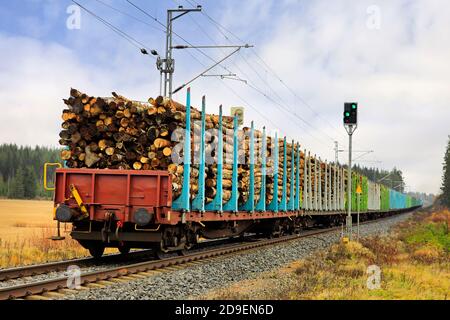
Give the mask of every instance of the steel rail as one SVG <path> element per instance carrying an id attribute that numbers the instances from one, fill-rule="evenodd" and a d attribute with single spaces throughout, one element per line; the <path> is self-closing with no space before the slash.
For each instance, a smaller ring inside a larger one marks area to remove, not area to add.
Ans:
<path id="1" fill-rule="evenodd" d="M 112 254 L 106 255 L 99 259 L 97 259 L 90 257 L 67 260 L 62 261 L 48 262 L 50 263 L 31 265 L 18 267 L 5 269 L 0 269 L 0 281 L 14 280 L 20 278 L 39 275 L 54 272 L 59 272 L 67 270 L 67 267 L 74 265 L 87 267 L 91 265 L 96 266 L 103 264 L 118 262 L 119 263 L 126 259 L 137 259 L 141 257 L 145 257 L 146 255 L 150 254 L 151 250 L 141 250 L 139 251 L 131 252 L 126 255 L 118 254 Z"/>

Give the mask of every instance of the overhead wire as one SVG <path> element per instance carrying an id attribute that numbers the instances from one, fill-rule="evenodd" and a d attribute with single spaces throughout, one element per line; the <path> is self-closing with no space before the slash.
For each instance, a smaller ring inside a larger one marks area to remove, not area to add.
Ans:
<path id="1" fill-rule="evenodd" d="M 279 101 L 276 101 L 255 85 L 249 82 L 250 76 L 241 69 L 235 62 L 231 62 L 240 73 L 244 75 L 248 79 L 244 83 L 259 94 L 263 96 L 268 100 L 276 105 L 277 109 L 279 107 L 282 112 L 286 112 L 288 115 L 288 119 L 293 122 L 293 119 L 289 116 L 294 114 L 294 117 L 300 120 L 304 124 L 308 126 L 313 129 L 318 129 L 313 126 L 306 120 L 289 107 L 275 90 L 267 84 L 268 89 L 277 97 Z M 196 20 L 191 17 L 191 19 L 197 26 L 200 31 L 215 44 L 218 45 L 218 44 L 199 24 Z M 265 82 L 259 74 L 248 62 L 245 58 L 241 55 L 244 61 L 255 73 L 265 84 Z M 309 132 L 306 133 L 323 145 L 327 145 L 323 140 L 316 137 Z M 322 135 L 323 134 L 333 141 L 335 140 L 325 132 L 321 131 Z M 177 4 L 179 4 L 176 0 L 172 0 Z M 295 126 L 299 124 L 294 122 Z M 191 4 L 192 6 L 192 2 L 187 0 Z"/>
<path id="2" fill-rule="evenodd" d="M 195 48 L 192 48 L 210 60 L 214 63 L 217 63 L 218 61 L 209 55 L 199 48 L 197 48 L 189 41 L 174 31 L 172 31 L 173 35 L 174 35 L 182 41 L 189 45 L 190 46 Z M 149 13 L 145 10 L 140 7 L 130 0 L 126 0 L 127 2 L 144 14 L 165 28 L 167 26 L 154 16 Z M 227 67 L 222 64 L 218 65 L 225 70 L 230 73 L 233 73 Z"/>
<path id="3" fill-rule="evenodd" d="M 253 109 L 263 118 L 270 123 L 276 127 L 277 127 L 270 118 L 267 117 L 256 108 L 248 102 L 234 90 L 229 86 L 225 84 L 226 87 L 235 95 L 242 101 L 247 105 L 248 105 Z M 166 27 L 163 23 L 161 23 L 158 19 L 136 5 L 132 2 L 127 0 L 127 2 L 143 13 L 151 18 L 156 22 L 161 25 L 161 26 Z M 189 51 L 187 51 L 191 56 L 191 57 L 204 67 L 206 67 L 207 66 L 203 63 L 194 55 Z M 174 34 L 185 42 L 192 46 L 190 43 L 174 32 Z M 108 7 L 110 7 L 116 11 L 121 13 L 125 13 L 110 6 Z M 143 23 L 147 24 L 146 22 L 139 19 L 134 19 L 136 20 Z M 163 29 L 158 29 L 161 31 L 165 33 L 167 32 Z M 103 2 L 100 0 L 95 0 L 101 2 Z M 134 18 L 136 17 L 132 16 L 130 16 Z M 197 50 L 200 51 L 202 50 Z"/>
<path id="4" fill-rule="evenodd" d="M 235 62 L 231 62 L 240 73 L 244 75 L 248 80 L 242 82 L 250 87 L 250 88 L 266 98 L 266 99 L 275 104 L 277 108 L 281 108 L 280 111 L 288 113 L 288 119 L 298 126 L 298 123 L 294 122 L 290 115 L 294 115 L 294 117 L 298 119 L 303 123 L 313 129 L 317 129 L 313 126 L 306 120 L 300 116 L 294 111 L 290 109 L 280 96 L 270 86 L 269 89 L 280 101 L 275 100 L 266 94 L 263 90 L 259 88 L 255 85 L 249 82 L 250 76 L 241 69 Z M 218 44 L 199 24 L 194 18 L 190 17 L 194 24 L 196 24 L 199 30 L 211 41 L 215 44 L 218 45 Z M 309 132 L 306 133 L 323 145 L 327 145 L 324 141 L 318 138 Z M 333 141 L 335 140 L 330 136 L 324 132 L 321 132 Z M 242 57 L 243 59 L 251 69 L 252 66 Z M 261 78 L 259 74 L 253 69 L 254 72 Z M 173 0 L 174 3 L 179 4 L 176 0 Z M 188 1 L 191 5 L 192 5 L 192 2 Z M 228 67 L 226 70 L 229 71 Z"/>
<path id="5" fill-rule="evenodd" d="M 159 28 L 137 17 L 115 7 L 110 4 L 105 2 L 101 0 L 94 0 L 97 2 L 110 9 L 119 13 L 135 20 L 152 28 L 156 30 L 165 32 L 165 30 L 161 28 Z"/>
<path id="6" fill-rule="evenodd" d="M 72 0 L 74 3 L 87 12 L 95 18 L 127 41 L 134 46 L 140 49 L 144 48 L 149 50 L 144 44 L 128 34 L 119 28 L 115 26 L 76 1 Z M 142 23 L 149 24 L 144 21 L 110 5 L 100 0 L 95 0 L 105 6 L 106 6 L 115 11 L 125 15 L 133 19 Z M 164 27 L 166 26 L 156 18 L 129 0 L 126 1 L 151 18 L 156 22 Z M 275 103 L 278 108 L 278 106 L 283 107 L 281 105 L 263 93 L 263 91 L 254 85 L 250 85 L 247 81 L 242 82 L 246 84 L 251 88 L 262 95 Z M 216 60 L 201 50 L 196 48 L 197 51 L 212 61 L 217 62 Z M 189 45 L 193 46 L 191 43 L 175 32 L 172 33 L 176 36 Z M 236 95 L 243 101 L 246 101 L 242 97 L 238 95 L 236 91 L 232 90 L 231 86 L 225 85 L 226 87 Z M 251 107 L 272 124 L 274 123 L 271 120 L 258 111 L 259 110 L 252 106 Z M 233 73 L 225 65 L 219 65 L 228 72 Z M 312 135 L 308 132 L 312 137 L 322 143 L 324 142 Z M 188 51 L 189 54 L 194 58 L 195 56 Z M 161 31 L 165 33 L 165 30 L 157 29 L 157 30 Z M 249 102 L 245 102 L 246 104 L 250 106 Z M 198 59 L 195 60 L 199 61 Z"/>
<path id="7" fill-rule="evenodd" d="M 247 101 L 240 95 L 230 86 L 229 87 L 223 79 L 217 79 L 215 76 L 215 79 L 222 83 L 228 89 L 238 98 L 245 104 L 247 105 L 263 118 L 269 123 L 273 125 L 276 128 L 280 127 L 278 126 L 269 118 L 262 113 L 255 107 Z M 206 65 L 201 61 L 194 55 L 188 51 L 193 59 L 195 60 L 201 65 L 206 68 Z M 281 128 L 280 131 L 281 132 L 285 133 L 284 132 Z"/>
<path id="8" fill-rule="evenodd" d="M 256 58 L 260 60 L 264 66 L 262 66 L 265 70 L 267 72 L 272 74 L 290 93 L 304 105 L 313 112 L 315 116 L 320 118 L 328 124 L 332 128 L 337 131 L 340 135 L 344 134 L 340 131 L 332 124 L 326 119 L 321 116 L 318 112 L 314 110 L 314 108 L 301 97 L 290 87 L 286 83 L 260 56 L 255 49 L 252 48 L 251 51 L 256 57 Z M 226 40 L 231 41 L 224 31 L 228 32 L 232 36 L 239 41 L 246 42 L 230 30 L 218 22 L 216 20 L 203 10 L 202 9 L 202 14 L 213 24 L 214 24 L 218 31 L 223 35 Z M 192 0 L 185 0 L 192 5 L 196 4 L 200 5 L 198 1 Z M 260 66 L 262 65 L 258 63 Z"/>
<path id="9" fill-rule="evenodd" d="M 144 44 L 112 24 L 84 6 L 82 5 L 78 2 L 74 0 L 70 0 L 74 3 L 92 16 L 110 29 L 117 34 L 134 46 L 140 50 L 145 49 L 148 51 L 152 51 L 151 50 L 147 48 Z"/>

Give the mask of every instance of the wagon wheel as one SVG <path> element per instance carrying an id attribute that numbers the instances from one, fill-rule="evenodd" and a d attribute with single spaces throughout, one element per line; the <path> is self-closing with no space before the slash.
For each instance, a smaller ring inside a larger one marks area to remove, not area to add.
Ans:
<path id="1" fill-rule="evenodd" d="M 93 258 L 97 259 L 101 258 L 104 253 L 105 247 L 105 246 L 101 244 L 97 244 L 89 247 L 88 249 Z"/>
<path id="2" fill-rule="evenodd" d="M 130 247 L 126 246 L 120 246 L 122 247 L 118 247 L 119 252 L 123 255 L 125 255 L 129 253 L 131 249 Z"/>
<path id="3" fill-rule="evenodd" d="M 164 245 L 163 241 L 162 239 L 160 243 L 155 243 L 152 247 L 152 249 L 155 259 L 157 259 L 161 260 L 169 257 L 170 255 L 170 251 L 165 248 Z"/>
<path id="4" fill-rule="evenodd" d="M 155 249 L 154 254 L 155 259 L 160 260 L 166 259 L 172 256 L 169 252 L 165 252 L 161 250 L 156 250 Z"/>

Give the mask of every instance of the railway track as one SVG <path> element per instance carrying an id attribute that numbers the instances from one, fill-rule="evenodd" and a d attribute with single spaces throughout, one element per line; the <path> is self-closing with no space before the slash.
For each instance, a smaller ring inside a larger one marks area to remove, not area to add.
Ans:
<path id="1" fill-rule="evenodd" d="M 87 267 L 101 266 L 110 264 L 127 262 L 128 264 L 130 261 L 149 260 L 154 259 L 154 251 L 150 249 L 148 250 L 142 250 L 129 253 L 125 255 L 119 254 L 114 254 L 106 255 L 99 259 L 97 259 L 90 257 L 53 262 L 42 264 L 18 267 L 16 268 L 0 269 L 0 282 L 41 275 L 53 272 L 65 272 L 69 266 L 75 265 L 82 268 Z M 218 239 L 216 240 L 210 240 L 202 241 L 194 251 L 201 250 L 210 246 L 216 246 L 236 242 L 236 239 Z"/>
<path id="2" fill-rule="evenodd" d="M 22 299 L 33 300 L 48 300 L 61 297 L 66 294 L 74 293 L 78 290 L 86 290 L 114 284 L 118 282 L 122 282 L 145 278 L 157 274 L 166 270 L 174 270 L 207 261 L 214 258 L 290 241 L 298 239 L 337 231 L 341 230 L 341 227 L 333 227 L 334 228 L 308 230 L 298 234 L 269 239 L 265 239 L 237 244 L 190 253 L 184 256 L 177 256 L 159 260 L 153 260 L 140 262 L 113 268 L 85 273 L 80 275 L 80 285 L 74 289 L 69 289 L 68 277 L 63 277 L 4 288 L 0 288 L 0 300 Z M 7 274 L 14 276 L 20 275 L 20 269 L 24 269 L 21 274 L 28 274 L 31 272 L 40 272 L 45 273 L 46 267 L 55 268 L 59 270 L 64 266 L 73 265 L 77 261 L 85 262 L 92 259 L 81 259 L 37 266 L 32 266 L 32 269 L 22 268 L 3 270 L 4 273 L 3 278 Z M 379 222 L 391 218 L 390 217 L 380 219 L 367 221 L 361 223 L 361 225 Z"/>
<path id="3" fill-rule="evenodd" d="M 14 268 L 4 269 L 0 269 L 0 281 L 4 281 L 45 274 L 53 272 L 59 272 L 66 271 L 69 266 L 74 265 L 82 267 L 96 266 L 113 263 L 119 263 L 124 260 L 144 258 L 150 254 L 151 254 L 151 250 L 143 250 L 141 251 L 132 252 L 125 256 L 118 254 L 107 255 L 98 260 L 90 257 L 86 258 L 74 259 L 54 262 L 43 264 L 26 266 Z"/>

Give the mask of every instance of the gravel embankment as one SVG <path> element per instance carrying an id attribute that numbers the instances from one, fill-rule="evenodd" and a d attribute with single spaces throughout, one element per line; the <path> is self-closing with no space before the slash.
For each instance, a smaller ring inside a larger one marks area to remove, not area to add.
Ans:
<path id="1" fill-rule="evenodd" d="M 284 265 L 296 260 L 304 258 L 319 250 L 328 248 L 332 244 L 339 240 L 340 232 L 335 232 L 301 239 L 291 242 L 254 250 L 250 252 L 245 252 L 227 257 L 219 258 L 209 263 L 187 267 L 181 270 L 167 272 L 147 278 L 87 291 L 81 291 L 74 295 L 65 296 L 64 299 L 88 300 L 104 299 L 108 300 L 163 299 L 191 299 L 204 294 L 210 290 L 226 286 L 238 281 L 255 278 L 260 272 L 265 272 Z M 392 226 L 410 217 L 410 213 L 373 223 L 361 226 L 361 237 L 388 233 Z"/>

